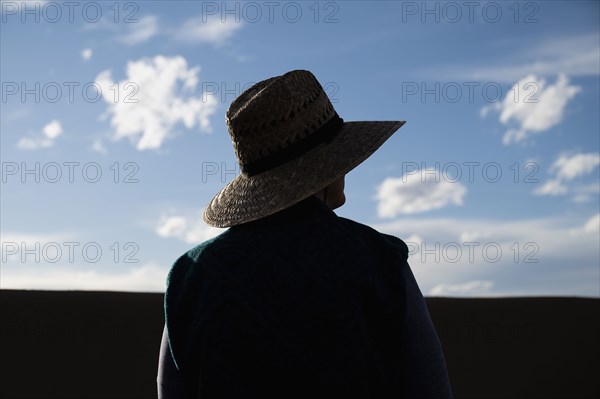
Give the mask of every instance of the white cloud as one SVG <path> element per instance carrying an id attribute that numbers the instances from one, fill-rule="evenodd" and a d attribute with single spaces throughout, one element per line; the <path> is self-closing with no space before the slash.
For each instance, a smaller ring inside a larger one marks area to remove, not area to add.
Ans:
<path id="1" fill-rule="evenodd" d="M 8 265 L 15 264 L 22 265 L 28 262 L 38 262 L 46 257 L 54 259 L 58 254 L 57 247 L 65 251 L 65 257 L 68 257 L 67 252 L 68 248 L 63 247 L 63 242 L 75 242 L 77 234 L 63 232 L 59 233 L 48 233 L 44 234 L 34 233 L 23 233 L 11 231 L 6 232 L 2 231 L 0 234 L 2 248 L 0 252 L 1 256 L 0 262 L 4 265 Z"/>
<path id="2" fill-rule="evenodd" d="M 558 217 L 512 220 L 416 217 L 402 218 L 385 223 L 371 224 L 376 230 L 399 237 L 407 242 L 418 236 L 417 245 L 409 245 L 409 263 L 423 293 L 427 293 L 440 284 L 461 284 L 472 281 L 494 281 L 494 286 L 479 296 L 544 295 L 585 295 L 598 296 L 600 273 L 598 266 L 600 259 L 598 248 L 599 232 L 593 229 L 598 220 L 573 220 L 572 214 Z M 475 244 L 467 245 L 462 241 L 466 238 L 474 239 Z M 574 234 L 573 230 L 583 232 L 585 228 L 588 234 Z"/>
<path id="3" fill-rule="evenodd" d="M 583 229 L 584 232 L 589 234 L 598 233 L 600 232 L 600 213 L 599 213 L 589 219 L 584 226 Z"/>
<path id="4" fill-rule="evenodd" d="M 49 139 L 53 140 L 57 137 L 60 136 L 63 132 L 62 127 L 59 121 L 55 120 L 54 120 L 49 123 L 43 127 L 43 132 L 45 136 Z"/>
<path id="5" fill-rule="evenodd" d="M 422 237 L 416 234 L 414 234 L 403 240 L 407 245 L 409 249 L 409 253 L 412 253 L 418 250 L 424 241 Z"/>
<path id="6" fill-rule="evenodd" d="M 3 111 L 2 117 L 4 122 L 8 121 L 17 120 L 25 118 L 30 115 L 30 110 L 26 108 L 19 108 L 13 111 Z"/>
<path id="7" fill-rule="evenodd" d="M 574 203 L 579 204 L 585 204 L 586 202 L 590 202 L 592 198 L 588 195 L 584 194 L 576 194 L 571 199 Z"/>
<path id="8" fill-rule="evenodd" d="M 600 194 L 600 181 L 595 181 L 593 183 L 581 186 L 577 188 L 577 192 L 583 193 Z"/>
<path id="9" fill-rule="evenodd" d="M 4 13 L 5 11 L 11 14 L 14 12 L 20 12 L 26 10 L 41 10 L 41 9 L 47 1 L 45 0 L 24 0 L 20 1 L 10 0 L 0 0 L 0 14 Z"/>
<path id="10" fill-rule="evenodd" d="M 159 236 L 164 237 L 180 236 L 184 234 L 187 224 L 185 217 L 179 216 L 171 216 L 169 217 L 163 217 L 156 229 L 156 232 Z"/>
<path id="11" fill-rule="evenodd" d="M 400 238 L 418 236 L 424 242 L 466 242 L 466 238 L 479 242 L 495 241 L 509 244 L 514 241 L 534 241 L 552 243 L 544 249 L 549 254 L 557 254 L 569 245 L 574 244 L 562 240 L 568 231 L 581 226 L 581 221 L 575 224 L 571 215 L 562 217 L 510 220 L 472 219 L 417 217 L 404 218 L 370 225 L 377 230 L 382 232 L 396 235 Z"/>
<path id="12" fill-rule="evenodd" d="M 589 195 L 585 194 L 577 194 L 572 197 L 572 201 L 579 204 L 590 202 L 591 198 Z"/>
<path id="13" fill-rule="evenodd" d="M 560 180 L 556 179 L 549 180 L 540 187 L 534 190 L 534 194 L 539 195 L 549 195 L 553 196 L 565 194 L 567 193 L 567 188 Z"/>
<path id="14" fill-rule="evenodd" d="M 534 134 L 539 134 L 561 123 L 564 118 L 564 113 L 568 103 L 582 88 L 570 85 L 568 79 L 564 74 L 560 74 L 554 85 L 547 85 L 546 81 L 530 74 L 513 85 L 502 101 L 490 107 L 484 107 L 480 113 L 484 117 L 490 108 L 500 112 L 499 121 L 506 126 L 514 122 L 520 126 L 508 129 L 502 139 L 504 145 L 523 142 Z"/>
<path id="15" fill-rule="evenodd" d="M 141 18 L 135 23 L 126 24 L 129 29 L 128 33 L 118 37 L 118 40 L 128 45 L 136 45 L 147 41 L 158 33 L 158 20 L 156 16 L 149 15 Z"/>
<path id="16" fill-rule="evenodd" d="M 500 121 L 505 124 L 512 119 L 516 120 L 521 123 L 521 129 L 537 132 L 546 130 L 558 124 L 562 121 L 565 107 L 568 101 L 577 93 L 582 89 L 577 86 L 570 86 L 568 79 L 564 74 L 560 74 L 555 85 L 548 85 L 547 88 L 545 79 L 539 79 L 534 75 L 530 75 L 524 78 L 511 88 L 511 93 L 507 94 L 503 101 L 503 107 L 500 117 Z M 514 92 L 518 93 L 515 98 Z"/>
<path id="17" fill-rule="evenodd" d="M 24 150 L 35 150 L 41 148 L 46 148 L 51 146 L 52 144 L 50 140 L 42 139 L 36 139 L 28 137 L 22 137 L 17 143 L 17 148 Z"/>
<path id="18" fill-rule="evenodd" d="M 438 284 L 430 290 L 430 295 L 435 296 L 442 296 L 446 295 L 459 296 L 475 296 L 487 293 L 489 293 L 494 284 L 492 281 L 484 280 L 477 280 L 459 284 Z"/>
<path id="19" fill-rule="evenodd" d="M 468 64 L 428 67 L 420 69 L 419 76 L 437 79 L 457 80 L 487 82 L 499 82 L 512 83 L 529 74 L 545 77 L 552 77 L 560 73 L 564 73 L 571 76 L 597 76 L 600 72 L 600 44 L 598 40 L 599 32 L 569 36 L 544 37 L 543 42 L 533 36 L 531 39 L 520 37 L 513 44 L 503 39 L 499 42 L 495 51 L 503 57 L 499 60 L 484 59 L 485 64 L 477 65 L 480 60 L 468 60 Z"/>
<path id="20" fill-rule="evenodd" d="M 198 244 L 205 241 L 210 239 L 222 233 L 225 230 L 210 226 L 207 225 L 203 222 L 198 221 L 198 222 L 191 224 L 190 228 L 186 231 L 185 236 L 185 242 L 192 244 Z"/>
<path id="21" fill-rule="evenodd" d="M 101 139 L 97 138 L 93 141 L 92 148 L 92 150 L 95 152 L 102 154 L 106 154 L 108 152 L 106 147 Z"/>
<path id="22" fill-rule="evenodd" d="M 41 148 L 47 148 L 53 146 L 56 138 L 63 134 L 63 130 L 61 125 L 58 120 L 53 120 L 45 125 L 42 130 L 42 135 L 34 137 L 24 137 L 20 139 L 17 143 L 17 148 L 24 150 L 33 150 Z"/>
<path id="23" fill-rule="evenodd" d="M 600 154 L 596 153 L 579 153 L 571 156 L 562 155 L 554 162 L 550 169 L 551 172 L 555 172 L 557 178 L 563 180 L 571 180 L 591 172 L 600 165 Z"/>
<path id="24" fill-rule="evenodd" d="M 585 203 L 589 202 L 594 198 L 598 199 L 599 198 L 598 194 L 600 194 L 600 182 L 596 182 L 591 184 L 585 185 L 576 185 L 573 189 L 574 195 L 571 200 L 576 203 Z"/>
<path id="25" fill-rule="evenodd" d="M 490 237 L 492 235 L 488 232 L 472 231 L 466 231 L 461 233 L 459 238 L 461 242 L 475 242 L 483 240 L 481 239 L 486 239 Z"/>
<path id="26" fill-rule="evenodd" d="M 4 267 L 2 271 L 2 289 L 32 289 L 55 290 L 85 290 L 151 292 L 164 292 L 166 285 L 166 278 L 169 269 L 153 263 L 148 263 L 143 265 L 119 272 L 109 272 L 94 270 L 85 270 L 66 267 L 62 268 L 42 269 Z"/>
<path id="27" fill-rule="evenodd" d="M 492 106 L 485 106 L 480 109 L 480 118 L 484 119 L 489 113 L 489 112 L 495 108 L 494 105 L 490 105 Z"/>
<path id="28" fill-rule="evenodd" d="M 190 244 L 199 244 L 220 234 L 225 230 L 213 227 L 204 223 L 202 217 L 202 213 L 194 217 L 187 218 L 183 216 L 167 216 L 163 215 L 156 226 L 155 231 L 160 237 L 173 237 Z"/>
<path id="29" fill-rule="evenodd" d="M 542 186 L 534 191 L 534 194 L 541 195 L 556 195 L 565 194 L 569 191 L 565 183 L 590 173 L 596 169 L 600 164 L 600 154 L 596 153 L 579 153 L 571 155 L 560 155 L 558 159 L 552 164 L 549 170 L 553 178 L 549 180 Z M 578 200 L 575 202 L 585 202 L 585 195 L 590 192 L 596 192 L 599 184 L 592 184 L 591 186 L 578 189 Z"/>
<path id="30" fill-rule="evenodd" d="M 181 27 L 175 34 L 175 38 L 181 41 L 192 43 L 209 43 L 219 47 L 228 41 L 234 34 L 238 30 L 242 27 L 242 23 L 233 20 L 229 18 L 224 21 L 218 16 L 200 16 L 186 20 Z"/>
<path id="31" fill-rule="evenodd" d="M 84 267 L 68 260 L 72 256 L 70 251 L 74 250 L 73 254 L 78 254 L 81 249 L 80 234 L 72 232 L 32 233 L 26 233 L 11 231 L 0 231 L 2 251 L 2 260 L 0 287 L 4 289 L 84 290 L 133 291 L 145 291 L 164 292 L 166 277 L 169 269 L 151 262 L 141 265 L 137 265 L 129 269 L 116 272 L 110 272 L 98 264 L 85 263 Z M 56 258 L 55 246 L 62 250 L 59 263 L 48 264 L 47 258 Z M 36 256 L 40 258 L 41 262 L 34 261 Z M 70 247 L 65 245 L 67 241 L 72 243 Z M 74 259 L 83 260 L 76 255 Z"/>
<path id="32" fill-rule="evenodd" d="M 441 208 L 451 204 L 460 206 L 467 191 L 466 187 L 459 182 L 452 182 L 440 177 L 441 173 L 435 169 L 427 168 L 410 174 L 406 174 L 399 178 L 388 177 L 379 185 L 376 197 L 378 201 L 378 215 L 382 218 L 390 218 L 400 214 L 410 214 L 428 211 Z"/>
<path id="33" fill-rule="evenodd" d="M 87 48 L 81 51 L 81 56 L 85 61 L 90 60 L 93 54 L 93 52 L 91 49 Z"/>
<path id="34" fill-rule="evenodd" d="M 503 144 L 508 145 L 512 143 L 516 143 L 521 142 L 527 138 L 528 137 L 528 133 L 526 130 L 522 129 L 508 129 L 505 133 L 502 139 Z"/>
<path id="35" fill-rule="evenodd" d="M 409 243 L 419 244 L 423 242 L 423 238 L 415 233 L 404 240 L 406 244 L 407 243 L 411 242 Z"/>
<path id="36" fill-rule="evenodd" d="M 111 115 L 111 124 L 115 129 L 113 139 L 118 140 L 128 138 L 138 150 L 157 149 L 161 147 L 165 140 L 171 136 L 173 127 L 181 121 L 188 130 L 198 125 L 201 131 L 211 132 L 209 117 L 216 111 L 217 101 L 213 95 L 201 94 L 197 97 L 192 96 L 198 82 L 199 67 L 188 68 L 187 61 L 182 56 L 168 57 L 159 55 L 151 59 L 145 58 L 127 63 L 127 78 L 118 83 L 118 99 L 115 103 L 115 79 L 112 78 L 110 70 L 102 71 L 95 80 L 101 88 L 103 97 L 108 106 L 107 113 Z"/>
<path id="37" fill-rule="evenodd" d="M 583 235 L 598 235 L 600 232 L 600 212 L 587 220 L 583 226 L 570 230 L 571 234 L 576 236 Z"/>
<path id="38" fill-rule="evenodd" d="M 2 232 L 1 235 L 2 243 L 18 243 L 20 246 L 23 242 L 26 248 L 33 247 L 37 242 L 42 244 L 50 242 L 61 242 L 73 239 L 74 234 L 66 233 L 38 234 L 11 232 Z"/>

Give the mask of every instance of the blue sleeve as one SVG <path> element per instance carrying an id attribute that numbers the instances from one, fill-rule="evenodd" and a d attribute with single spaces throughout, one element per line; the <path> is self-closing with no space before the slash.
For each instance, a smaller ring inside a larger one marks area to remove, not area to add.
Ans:
<path id="1" fill-rule="evenodd" d="M 168 342 L 166 326 L 163 331 L 163 332 L 159 354 L 159 359 L 157 377 L 157 381 L 158 399 L 181 399 L 186 397 L 182 375 L 176 367 L 172 357 Z"/>
<path id="2" fill-rule="evenodd" d="M 387 242 L 393 246 L 398 256 L 398 271 L 403 282 L 406 307 L 402 323 L 401 348 L 401 359 L 403 372 L 403 397 L 410 398 L 453 399 L 453 395 L 447 371 L 447 367 L 442 346 L 430 316 L 426 302 L 408 262 L 409 248 L 403 241 L 395 236 L 381 233 Z"/>

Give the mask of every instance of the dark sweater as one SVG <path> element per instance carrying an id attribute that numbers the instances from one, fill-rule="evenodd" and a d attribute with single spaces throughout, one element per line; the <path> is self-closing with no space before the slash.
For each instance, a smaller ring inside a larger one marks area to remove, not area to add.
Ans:
<path id="1" fill-rule="evenodd" d="M 181 397 L 209 399 L 220 398 L 242 399 L 259 398 L 452 398 L 441 345 L 429 316 L 425 302 L 407 262 L 408 248 L 402 240 L 337 215 L 316 197 L 309 197 L 294 206 L 269 217 L 230 228 L 220 235 L 193 248 L 175 262 L 168 276 L 165 298 L 165 328 L 158 373 L 159 398 L 166 399 Z"/>

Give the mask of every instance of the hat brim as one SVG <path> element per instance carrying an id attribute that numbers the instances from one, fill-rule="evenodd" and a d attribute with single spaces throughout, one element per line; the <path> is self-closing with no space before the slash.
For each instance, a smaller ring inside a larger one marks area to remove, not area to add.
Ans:
<path id="1" fill-rule="evenodd" d="M 253 176 L 239 175 L 224 187 L 211 201 L 204 211 L 204 221 L 212 226 L 225 228 L 263 218 L 291 206 L 317 192 L 353 169 L 365 160 L 373 153 L 396 131 L 404 125 L 405 121 L 361 121 L 359 122 L 345 122 L 331 142 L 318 146 L 299 157 L 277 167 Z"/>

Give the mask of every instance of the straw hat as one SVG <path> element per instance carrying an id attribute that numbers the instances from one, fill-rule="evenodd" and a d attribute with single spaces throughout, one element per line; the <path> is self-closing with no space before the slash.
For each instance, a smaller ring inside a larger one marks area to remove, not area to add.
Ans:
<path id="1" fill-rule="evenodd" d="M 245 91 L 233 101 L 226 114 L 226 121 L 240 167 L 241 173 L 222 189 L 211 201 L 204 213 L 204 222 L 217 227 L 229 227 L 262 218 L 284 209 L 316 193 L 354 168 L 366 159 L 403 125 L 406 121 L 368 121 L 344 122 L 337 114 L 321 85 L 310 71 L 296 70 L 257 83 Z"/>

